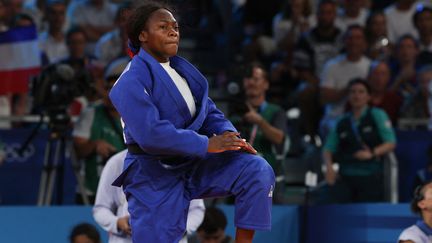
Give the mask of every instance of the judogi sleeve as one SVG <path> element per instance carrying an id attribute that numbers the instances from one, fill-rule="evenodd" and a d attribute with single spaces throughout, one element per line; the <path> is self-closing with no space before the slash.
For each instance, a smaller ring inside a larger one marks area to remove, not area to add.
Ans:
<path id="1" fill-rule="evenodd" d="M 208 137 L 200 134 L 192 130 L 182 129 L 177 129 L 170 121 L 161 119 L 158 110 L 144 86 L 137 78 L 130 75 L 125 75 L 124 79 L 120 79 L 113 88 L 110 93 L 110 97 L 115 107 L 120 114 L 125 124 L 128 133 L 139 146 L 146 152 L 150 154 L 166 155 L 197 156 L 202 157 L 206 154 L 208 146 Z"/>
<path id="2" fill-rule="evenodd" d="M 218 109 L 213 101 L 209 98 L 208 99 L 207 105 L 208 107 L 208 113 L 206 118 L 200 130 L 200 133 L 208 136 L 212 136 L 213 134 L 217 134 L 217 135 L 221 134 L 226 131 L 230 131 L 237 132 L 236 128 L 233 125 L 230 121 L 226 119 L 223 113 Z"/>

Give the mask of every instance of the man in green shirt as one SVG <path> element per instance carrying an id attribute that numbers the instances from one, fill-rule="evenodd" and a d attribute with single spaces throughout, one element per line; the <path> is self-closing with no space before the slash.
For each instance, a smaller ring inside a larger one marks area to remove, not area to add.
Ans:
<path id="1" fill-rule="evenodd" d="M 276 163 L 276 159 L 273 147 L 280 149 L 283 145 L 285 140 L 286 128 L 287 121 L 285 113 L 283 109 L 277 105 L 266 101 L 266 92 L 269 87 L 268 75 L 265 69 L 261 64 L 254 63 L 247 67 L 243 80 L 243 85 L 246 98 L 246 104 L 247 110 L 241 120 L 242 124 L 239 126 L 241 133 L 251 144 L 270 164 L 273 168 L 276 174 L 278 174 L 278 167 Z"/>
<path id="2" fill-rule="evenodd" d="M 119 151 L 125 149 L 121 124 L 119 115 L 111 103 L 107 95 L 109 91 L 128 63 L 128 59 L 118 59 L 108 66 L 105 76 L 106 84 L 105 88 L 106 93 L 103 98 L 103 103 L 93 105 L 85 109 L 82 113 L 77 123 L 75 124 L 73 133 L 75 149 L 79 157 L 83 159 L 84 163 L 84 184 L 89 201 L 93 204 L 101 171 L 105 163 L 110 156 Z M 77 203 L 81 203 L 81 196 L 77 194 Z"/>

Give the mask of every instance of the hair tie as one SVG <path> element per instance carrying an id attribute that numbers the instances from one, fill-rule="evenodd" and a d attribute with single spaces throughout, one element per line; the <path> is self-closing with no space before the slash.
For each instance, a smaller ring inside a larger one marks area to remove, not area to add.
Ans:
<path id="1" fill-rule="evenodd" d="M 128 47 L 127 54 L 128 54 L 130 58 L 133 58 L 137 53 L 138 55 L 139 49 L 139 47 L 137 47 L 133 44 L 131 40 L 129 38 L 128 43 Z"/>

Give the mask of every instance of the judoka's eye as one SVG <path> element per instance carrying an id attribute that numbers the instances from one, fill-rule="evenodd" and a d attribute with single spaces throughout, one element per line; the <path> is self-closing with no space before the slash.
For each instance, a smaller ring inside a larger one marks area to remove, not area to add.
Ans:
<path id="1" fill-rule="evenodd" d="M 161 24 L 160 29 L 165 30 L 169 29 L 168 28 L 168 26 L 166 25 L 162 25 Z"/>

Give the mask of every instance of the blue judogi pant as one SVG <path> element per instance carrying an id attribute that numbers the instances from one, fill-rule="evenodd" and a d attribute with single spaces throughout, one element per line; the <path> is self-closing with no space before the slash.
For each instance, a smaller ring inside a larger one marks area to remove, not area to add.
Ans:
<path id="1" fill-rule="evenodd" d="M 272 195 L 275 180 L 274 173 L 270 165 L 259 156 L 241 152 L 225 152 L 212 154 L 208 153 L 204 159 L 194 161 L 180 168 L 174 169 L 166 169 L 158 159 L 149 160 L 148 156 L 128 154 L 126 160 L 134 160 L 127 170 L 123 185 L 129 205 L 133 242 L 140 243 L 177 243 L 184 235 L 190 200 L 199 198 L 235 196 L 235 225 L 240 228 L 256 230 L 269 230 L 271 225 L 271 215 Z"/>

